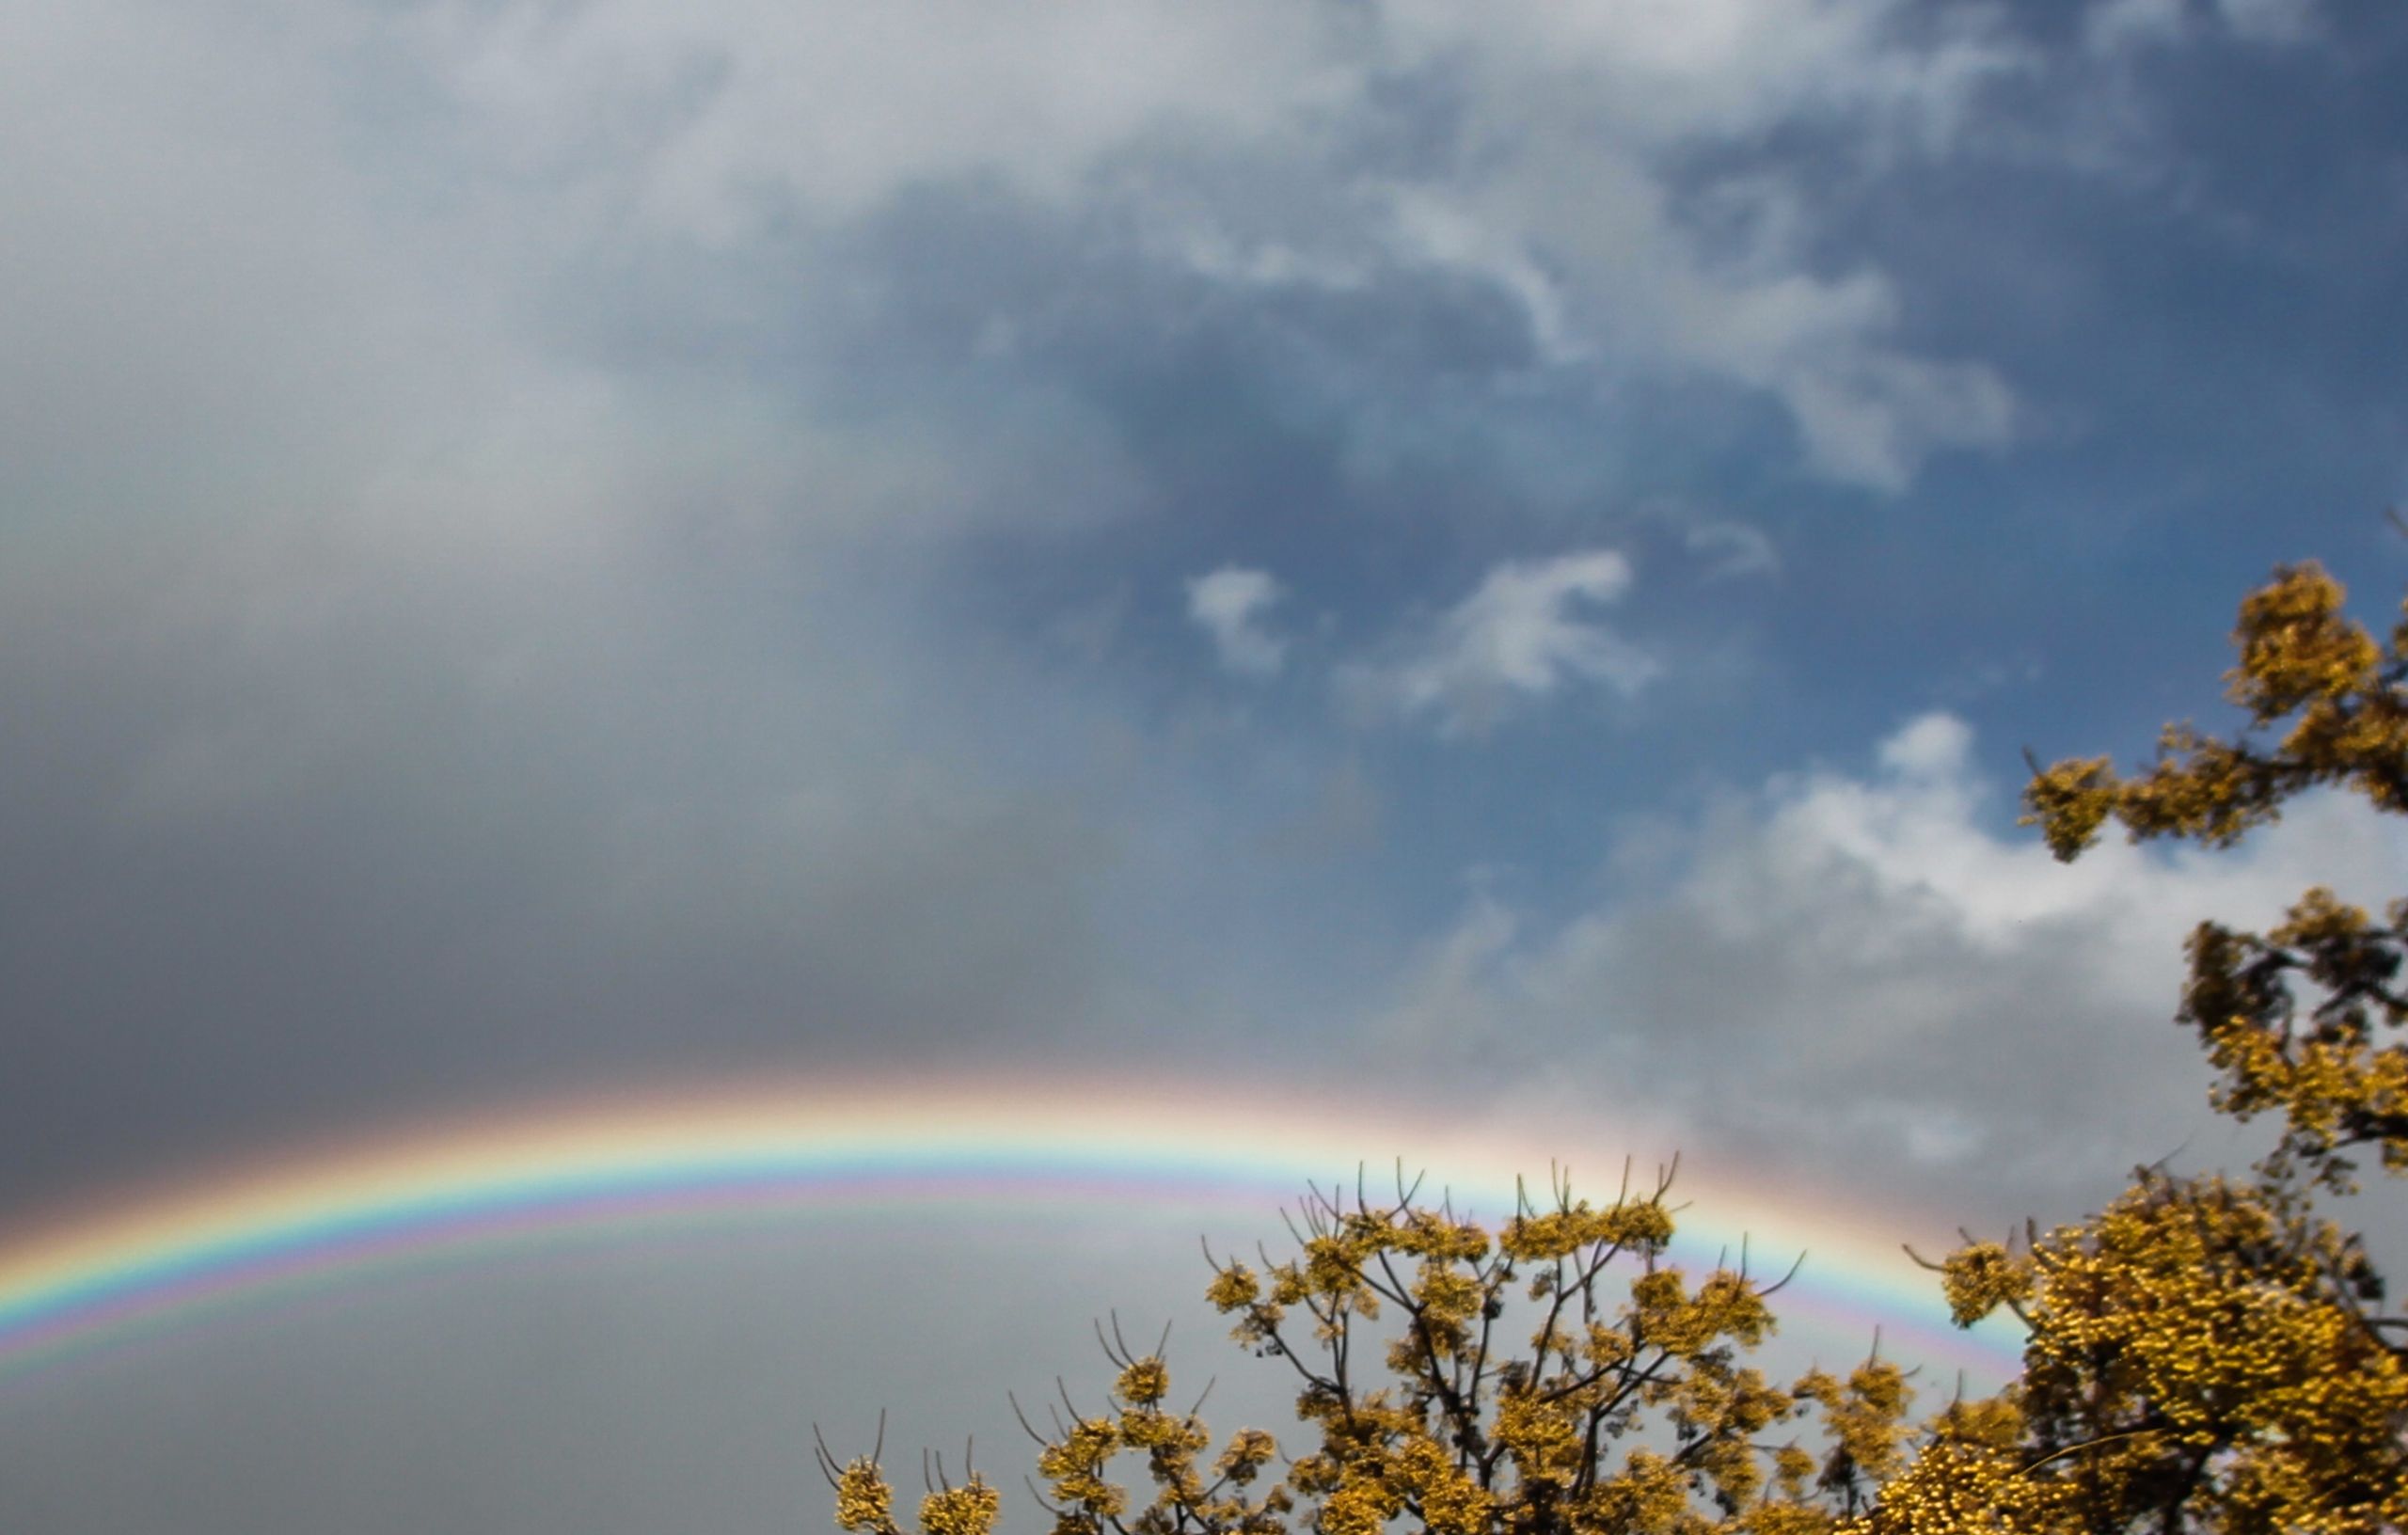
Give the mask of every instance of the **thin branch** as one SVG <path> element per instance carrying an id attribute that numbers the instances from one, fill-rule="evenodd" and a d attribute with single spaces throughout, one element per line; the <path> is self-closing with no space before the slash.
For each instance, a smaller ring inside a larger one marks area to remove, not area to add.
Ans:
<path id="1" fill-rule="evenodd" d="M 812 1425 L 816 1459 L 823 1476 L 832 1490 L 841 1491 L 839 1477 L 842 1467 L 830 1449 L 816 1420 Z"/>
<path id="2" fill-rule="evenodd" d="M 2147 1426 L 2067 1446 L 2025 1465 L 2017 1474 L 2026 1476 L 2052 1462 L 2078 1452 L 2149 1434 L 2166 1432 L 2173 1426 L 2162 1424 Z"/>
<path id="3" fill-rule="evenodd" d="M 1054 1442 L 1037 1431 L 1030 1422 L 1022 1407 L 1017 1400 L 1016 1395 L 1007 1391 L 1007 1400 L 1018 1423 L 1028 1436 L 1042 1448 L 1051 1448 Z"/>
<path id="4" fill-rule="evenodd" d="M 1779 1292 L 1789 1285 L 1802 1270 L 1808 1254 L 1802 1249 L 1798 1256 L 1785 1272 L 1781 1279 L 1757 1290 L 1758 1298 L 1767 1298 Z"/>

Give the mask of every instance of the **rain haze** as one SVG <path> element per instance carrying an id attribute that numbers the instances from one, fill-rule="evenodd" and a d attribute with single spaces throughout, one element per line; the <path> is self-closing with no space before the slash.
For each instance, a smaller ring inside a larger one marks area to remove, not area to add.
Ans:
<path id="1" fill-rule="evenodd" d="M 1854 1255 L 2094 1210 L 2137 1163 L 2243 1161 L 2172 1008 L 2193 922 L 2262 923 L 2310 882 L 2378 903 L 2399 890 L 2408 842 L 2342 802 L 2314 799 L 2230 853 L 2108 847 L 2065 867 L 2016 819 L 2025 755 L 2139 754 L 2167 719 L 2216 725 L 2234 604 L 2277 562 L 2321 558 L 2379 624 L 2408 579 L 2408 545 L 2383 514 L 2408 495 L 2408 11 L 2376 0 L 1596 0 L 1451 8 L 1413 0 L 770 7 L 749 0 L 0 0 L 0 1247 L 138 1198 L 474 1126 L 538 1126 L 615 1103 L 657 1128 L 747 1093 L 981 1159 L 977 1136 L 1149 1138 L 1142 1177 L 895 1181 L 743 1219 L 635 1221 L 349 1268 L 0 1374 L 0 1527 L 45 1534 L 829 1529 L 810 1431 L 864 1451 L 883 1409 L 900 1480 L 974 1434 L 1014 1528 L 1038 1527 L 1006 1398 L 1101 1397 L 1100 1316 L 1169 1350 L 1215 1427 L 1287 1427 L 1286 1385 L 1204 1308 L 1198 1235 L 1237 1250 L 1280 1235 L 1281 1178 L 1450 1163 L 1465 1147 L 1563 1160 L 1592 1193 L 1679 1152 L 1699 1219 Z M 1784 1346 L 1861 1350 L 1870 1321 L 1844 1307 Z"/>

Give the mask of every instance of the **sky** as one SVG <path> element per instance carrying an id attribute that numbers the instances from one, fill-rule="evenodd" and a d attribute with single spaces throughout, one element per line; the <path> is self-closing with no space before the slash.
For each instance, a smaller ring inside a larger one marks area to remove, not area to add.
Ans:
<path id="1" fill-rule="evenodd" d="M 848 7 L 729 0 L 0 0 L 0 1236 L 201 1171 L 468 1114 L 745 1081 L 980 1087 L 1001 1116 L 1129 1096 L 1295 1108 L 1327 1128 L 1419 1123 L 1652 1163 L 1924 1242 L 2096 1209 L 2135 1162 L 2242 1160 L 2173 1012 L 2182 934 L 2201 916 L 2261 923 L 2308 882 L 2387 898 L 2408 839 L 2318 799 L 2231 853 L 2109 847 L 2065 868 L 2015 821 L 2025 754 L 2137 756 L 2170 718 L 2217 725 L 2234 604 L 2279 562 L 2321 558 L 2383 624 L 2408 561 L 2384 511 L 2408 497 L 2408 14 L 2382 0 L 1588 0 L 1459 8 L 1413 0 Z M 585 1244 L 358 1286 L 0 1386 L 0 1524 L 23 1529 L 730 1531 L 826 1527 L 807 1430 L 948 1446 L 1096 1359 L 1090 1319 L 1185 1317 L 1173 1363 L 1254 1406 L 1197 1296 L 1194 1221 L 1105 1205 L 951 1219 L 863 1211 L 793 1229 Z"/>

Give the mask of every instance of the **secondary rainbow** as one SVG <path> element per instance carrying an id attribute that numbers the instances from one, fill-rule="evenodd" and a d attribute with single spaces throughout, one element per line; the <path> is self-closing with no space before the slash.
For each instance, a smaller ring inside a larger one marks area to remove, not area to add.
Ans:
<path id="1" fill-rule="evenodd" d="M 1511 1209 L 1516 1175 L 1546 1178 L 1548 1154 L 1475 1129 L 1436 1137 L 1411 1113 L 1330 1116 L 1328 1102 L 1229 1105 L 1103 1083 L 1033 1088 L 853 1082 L 831 1088 L 748 1089 L 539 1105 L 277 1158 L 0 1239 L 0 1384 L 110 1347 L 377 1275 L 572 1241 L 610 1241 L 721 1224 L 935 1217 L 1172 1217 L 1192 1231 L 1208 1217 L 1227 1241 L 1279 1234 L 1277 1212 L 1311 1181 L 1352 1183 L 1367 1163 L 1383 1179 L 1392 1159 L 1450 1187 L 1459 1203 L 1492 1218 Z M 1806 1252 L 1804 1267 L 1776 1310 L 1860 1346 L 1881 1326 L 1887 1352 L 1996 1380 L 2014 1372 L 2018 1339 L 2001 1328 L 1967 1335 L 1947 1327 L 1935 1283 L 1896 1251 L 1896 1236 L 1864 1214 L 1683 1179 L 1680 1253 L 1707 1262 L 1748 1239 L 1762 1269 Z M 1622 1160 L 1587 1162 L 1561 1146 L 1586 1195 L 1610 1197 Z"/>

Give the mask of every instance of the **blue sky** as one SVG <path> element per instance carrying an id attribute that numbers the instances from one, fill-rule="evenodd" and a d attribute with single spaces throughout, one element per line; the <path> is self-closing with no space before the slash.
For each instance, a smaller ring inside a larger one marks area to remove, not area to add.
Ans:
<path id="1" fill-rule="evenodd" d="M 1450 1085 L 1465 1115 L 1627 1118 L 1635 1139 L 1750 1167 L 1778 1161 L 1923 1222 L 2078 1214 L 2136 1161 L 2212 1136 L 2189 1046 L 2163 1023 L 2189 922 L 2258 919 L 2314 878 L 2387 896 L 2403 847 L 2329 804 L 2219 860 L 2113 851 L 2062 872 L 2013 824 L 2021 752 L 2135 754 L 2167 718 L 2213 720 L 2233 604 L 2278 561 L 2322 558 L 2380 620 L 2408 562 L 2384 511 L 2407 496 L 2408 12 L 2342 0 L 1595 0 L 1459 11 L 1416 0 L 977 9 L 575 0 L 0 6 L 0 962 L 11 976 L 0 1206 L 26 1212 L 302 1135 L 556 1091 L 780 1068 L 1271 1073 L 1384 1099 Z M 125 1511 L 51 1490 L 40 1528 L 98 1528 Z"/>

